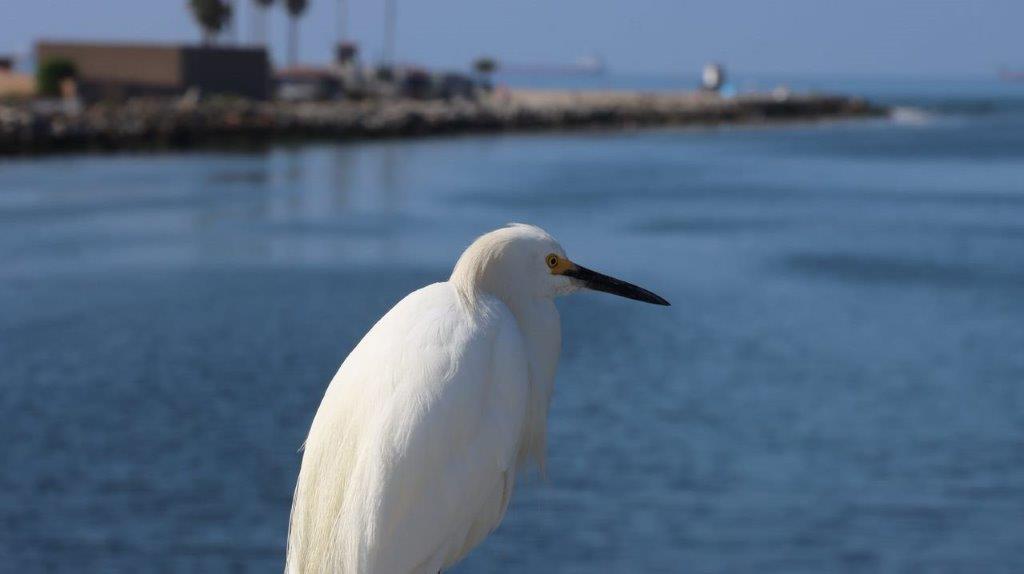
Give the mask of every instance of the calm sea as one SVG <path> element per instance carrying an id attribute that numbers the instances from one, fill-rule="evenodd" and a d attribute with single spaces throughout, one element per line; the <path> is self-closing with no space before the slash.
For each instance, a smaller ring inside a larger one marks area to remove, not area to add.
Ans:
<path id="1" fill-rule="evenodd" d="M 551 415 L 548 478 L 521 481 L 504 525 L 455 572 L 621 573 L 648 572 L 1024 572 L 1024 83 L 858 81 L 821 84 L 901 105 L 893 120 L 782 127 L 522 135 L 271 148 L 261 152 L 70 156 L 0 161 L 0 570 L 12 572 L 278 572 L 282 567 L 288 510 L 303 437 L 327 383 L 350 349 L 375 320 L 408 291 L 446 277 L 459 252 L 475 235 L 510 221 L 534 222 L 554 233 L 575 260 L 650 288 L 674 303 L 663 309 L 592 293 L 561 302 L 565 345 Z"/>

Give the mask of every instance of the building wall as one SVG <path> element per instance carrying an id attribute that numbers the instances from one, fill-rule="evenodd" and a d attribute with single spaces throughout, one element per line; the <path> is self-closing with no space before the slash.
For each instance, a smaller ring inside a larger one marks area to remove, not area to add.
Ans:
<path id="1" fill-rule="evenodd" d="M 73 62 L 81 79 L 91 82 L 106 82 L 122 84 L 136 84 L 166 89 L 179 89 L 182 83 L 181 48 L 174 46 L 131 44 L 105 44 L 41 42 L 37 47 L 37 65 L 41 65 L 51 58 L 64 58 Z"/>
<path id="2" fill-rule="evenodd" d="M 198 88 L 203 95 L 230 94 L 263 100 L 269 96 L 270 71 L 269 62 L 265 49 L 259 48 L 197 47 L 167 45 L 40 42 L 37 46 L 37 61 L 40 65 L 50 58 L 64 58 L 74 63 L 77 69 L 80 94 L 87 99 L 115 99 L 143 95 L 179 95 L 193 87 Z"/>
<path id="3" fill-rule="evenodd" d="M 35 94 L 35 79 L 30 75 L 0 70 L 0 97 L 27 97 Z"/>
<path id="4" fill-rule="evenodd" d="M 182 63 L 184 85 L 198 87 L 204 95 L 219 94 L 230 94 L 255 99 L 266 99 L 270 96 L 271 71 L 266 49 L 257 48 L 184 47 L 182 51 Z"/>

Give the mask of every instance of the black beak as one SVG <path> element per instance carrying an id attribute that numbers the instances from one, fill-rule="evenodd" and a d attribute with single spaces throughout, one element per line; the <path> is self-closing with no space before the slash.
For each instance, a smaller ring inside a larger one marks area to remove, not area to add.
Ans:
<path id="1" fill-rule="evenodd" d="M 635 300 L 658 305 L 669 306 L 669 302 L 661 297 L 640 287 L 594 271 L 575 264 L 573 267 L 564 271 L 562 274 L 582 282 L 586 288 L 616 295 Z"/>

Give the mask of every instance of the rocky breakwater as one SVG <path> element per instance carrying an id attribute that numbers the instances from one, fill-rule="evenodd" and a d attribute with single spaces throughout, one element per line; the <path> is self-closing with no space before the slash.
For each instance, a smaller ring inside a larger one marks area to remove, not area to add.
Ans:
<path id="1" fill-rule="evenodd" d="M 163 99 L 138 99 L 123 103 L 102 103 L 85 106 L 32 102 L 0 104 L 0 154 L 9 155 L 81 150 L 122 150 L 184 148 L 196 146 L 248 146 L 288 140 L 325 139 L 338 140 L 486 132 L 729 124 L 824 120 L 879 116 L 886 111 L 861 99 L 841 96 L 806 94 L 751 94 L 728 99 L 701 92 L 656 93 L 616 92 L 506 91 L 475 100 L 433 101 L 391 100 L 322 102 L 261 102 L 212 98 L 200 102 Z"/>

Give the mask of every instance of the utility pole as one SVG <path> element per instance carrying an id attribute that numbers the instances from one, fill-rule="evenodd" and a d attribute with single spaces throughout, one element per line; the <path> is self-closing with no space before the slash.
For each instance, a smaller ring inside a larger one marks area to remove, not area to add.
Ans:
<path id="1" fill-rule="evenodd" d="M 396 36 L 396 25 L 397 15 L 396 0 L 385 0 L 385 35 L 384 58 L 386 64 L 394 65 Z"/>

